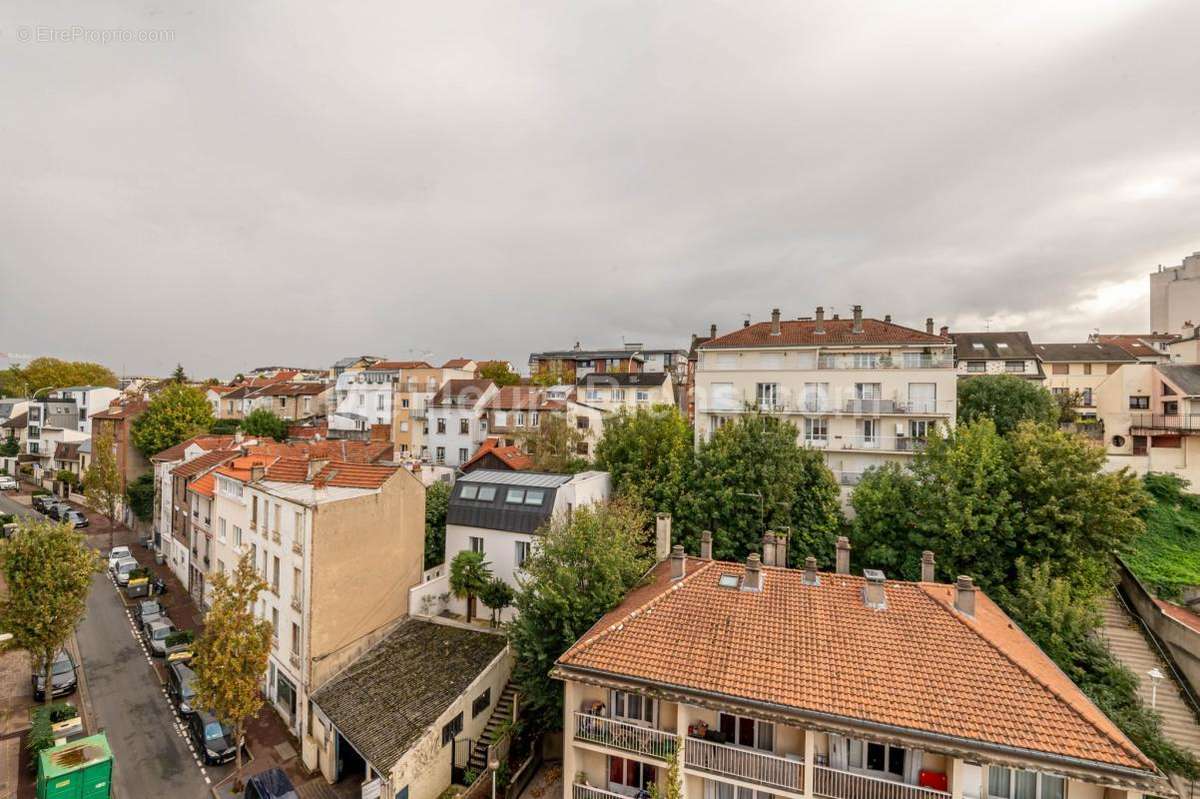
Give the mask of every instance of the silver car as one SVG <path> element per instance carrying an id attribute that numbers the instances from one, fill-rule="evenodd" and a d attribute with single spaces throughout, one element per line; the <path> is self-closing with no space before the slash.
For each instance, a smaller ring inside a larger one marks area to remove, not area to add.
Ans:
<path id="1" fill-rule="evenodd" d="M 131 558 L 126 558 L 117 562 L 113 572 L 118 585 L 124 586 L 128 584 L 131 572 L 139 567 L 138 560 Z"/>
<path id="2" fill-rule="evenodd" d="M 143 626 L 143 634 L 153 656 L 165 657 L 167 648 L 166 639 L 177 630 L 170 621 L 160 617 L 159 619 L 147 622 Z"/>

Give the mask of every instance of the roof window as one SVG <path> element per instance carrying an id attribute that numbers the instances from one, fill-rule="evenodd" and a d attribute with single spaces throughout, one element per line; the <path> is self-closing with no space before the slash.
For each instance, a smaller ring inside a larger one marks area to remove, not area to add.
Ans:
<path id="1" fill-rule="evenodd" d="M 496 493 L 495 487 L 489 486 L 480 486 L 478 492 L 477 500 L 487 502 L 494 501 Z"/>
<path id="2" fill-rule="evenodd" d="M 512 504 L 522 504 L 525 499 L 525 489 L 513 488 L 508 489 L 505 501 Z"/>
<path id="3" fill-rule="evenodd" d="M 526 490 L 524 504 L 529 505 L 539 505 L 543 504 L 544 498 L 544 490 Z"/>
<path id="4" fill-rule="evenodd" d="M 464 485 L 461 490 L 460 495 L 460 499 L 476 499 L 478 493 L 479 487 L 474 485 Z"/>
<path id="5" fill-rule="evenodd" d="M 740 580 L 738 574 L 722 574 L 719 578 L 718 585 L 722 588 L 727 588 L 734 589 L 738 588 Z"/>
<path id="6" fill-rule="evenodd" d="M 981 351 L 985 349 L 985 345 L 981 342 L 973 342 L 973 349 Z"/>

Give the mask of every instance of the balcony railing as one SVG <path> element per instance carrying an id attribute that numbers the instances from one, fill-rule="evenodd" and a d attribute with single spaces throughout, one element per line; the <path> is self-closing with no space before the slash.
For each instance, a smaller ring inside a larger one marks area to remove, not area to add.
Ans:
<path id="1" fill-rule="evenodd" d="M 703 739 L 688 737 L 684 747 L 684 758 L 686 767 L 719 775 L 724 775 L 774 788 L 778 788 L 802 793 L 804 782 L 802 759 L 792 759 L 750 749 L 714 743 Z"/>
<path id="2" fill-rule="evenodd" d="M 861 481 L 863 474 L 862 472 L 849 472 L 843 471 L 838 474 L 840 484 L 846 486 L 857 486 Z"/>
<path id="3" fill-rule="evenodd" d="M 888 437 L 878 435 L 874 436 L 843 436 L 842 441 L 842 448 L 848 450 L 878 450 L 898 452 L 915 452 L 922 451 L 926 446 L 926 439 L 922 438 L 904 436 Z"/>
<path id="4" fill-rule="evenodd" d="M 955 360 L 949 357 L 926 355 L 904 357 L 903 355 L 887 357 L 866 358 L 847 355 L 826 354 L 818 357 L 818 369 L 870 370 L 885 369 L 931 369 L 936 368 L 955 369 Z"/>
<path id="5" fill-rule="evenodd" d="M 292 550 L 294 554 L 301 555 L 303 554 L 303 545 L 298 541 L 294 541 L 292 544 Z"/>
<path id="6" fill-rule="evenodd" d="M 1200 414 L 1174 414 L 1170 415 L 1156 414 L 1132 414 L 1131 419 L 1131 428 L 1148 428 L 1161 430 L 1184 431 L 1200 431 Z"/>
<path id="7" fill-rule="evenodd" d="M 650 756 L 664 761 L 676 748 L 676 737 L 671 733 L 576 711 L 575 716 L 575 739 L 581 740 L 632 753 Z"/>
<path id="8" fill-rule="evenodd" d="M 572 799 L 629 799 L 628 796 L 591 786 L 574 783 Z"/>
<path id="9" fill-rule="evenodd" d="M 831 799 L 947 799 L 952 795 L 948 793 L 850 772 L 814 765 L 814 795 Z"/>

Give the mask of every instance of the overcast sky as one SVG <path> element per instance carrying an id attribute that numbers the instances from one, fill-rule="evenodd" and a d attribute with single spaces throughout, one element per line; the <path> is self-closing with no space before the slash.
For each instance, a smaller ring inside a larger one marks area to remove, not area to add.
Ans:
<path id="1" fill-rule="evenodd" d="M 0 351 L 94 359 L 130 373 L 165 373 L 179 360 L 194 376 L 223 376 L 260 364 L 327 365 L 342 355 L 507 357 L 524 366 L 530 350 L 636 342 L 683 347 L 712 321 L 727 330 L 780 306 L 787 317 L 810 314 L 816 304 L 921 325 L 927 315 L 956 329 L 1028 329 L 1036 340 L 1083 340 L 1090 331 L 1135 332 L 1149 327 L 1147 272 L 1200 249 L 1200 2 L 863 2 L 603 2 L 313 3 L 6 0 L 0 17 Z M 81 42 L 90 29 L 120 29 L 158 42 Z M 57 43 L 40 26 L 69 29 Z"/>

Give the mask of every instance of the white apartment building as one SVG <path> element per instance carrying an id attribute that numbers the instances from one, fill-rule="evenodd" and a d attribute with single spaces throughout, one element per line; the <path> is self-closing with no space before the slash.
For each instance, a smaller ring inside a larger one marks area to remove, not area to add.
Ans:
<path id="1" fill-rule="evenodd" d="M 941 335 L 950 337 L 954 343 L 958 377 L 968 377 L 980 374 L 1006 374 L 1034 381 L 1043 381 L 1045 377 L 1039 357 L 1027 332 L 1022 331 L 1000 332 L 977 332 L 949 333 L 948 328 L 942 327 Z"/>
<path id="2" fill-rule="evenodd" d="M 425 445 L 434 464 L 459 467 L 471 457 L 489 434 L 487 406 L 498 390 L 493 381 L 486 379 L 452 379 L 447 381 L 427 403 Z"/>
<path id="3" fill-rule="evenodd" d="M 90 436 L 92 431 L 90 418 L 93 413 L 106 410 L 113 400 L 117 399 L 121 393 L 118 389 L 104 386 L 73 386 L 60 389 L 50 393 L 51 397 L 62 399 L 73 400 L 78 410 L 78 431 Z"/>
<path id="4" fill-rule="evenodd" d="M 657 405 L 675 405 L 674 383 L 671 371 L 655 371 L 588 374 L 578 379 L 576 384 L 578 400 L 606 412 L 615 412 L 623 408 L 632 411 Z"/>
<path id="5" fill-rule="evenodd" d="M 417 362 L 379 361 L 359 370 L 342 372 L 337 378 L 333 393 L 332 409 L 328 416 L 330 433 L 368 433 L 374 424 L 392 424 L 394 412 L 393 400 L 394 384 L 400 380 L 402 370 L 407 366 L 417 366 Z"/>
<path id="6" fill-rule="evenodd" d="M 1165 267 L 1159 266 L 1157 271 L 1150 274 L 1151 330 L 1160 333 L 1180 333 L 1186 323 L 1200 324 L 1200 251 L 1184 258 L 1179 266 Z"/>
<path id="7" fill-rule="evenodd" d="M 865 469 L 890 460 L 904 462 L 923 447 L 928 433 L 937 425 L 953 426 L 956 412 L 956 374 L 952 340 L 933 333 L 930 319 L 924 332 L 889 322 L 862 317 L 861 307 L 855 305 L 852 319 L 827 318 L 818 306 L 815 317 L 781 321 L 779 309 L 773 310 L 771 322 L 752 324 L 700 344 L 695 379 L 695 434 L 698 443 L 727 421 L 745 413 L 768 412 L 782 415 L 795 424 L 801 445 L 823 450 L 826 462 L 844 487 L 856 485 Z"/>

